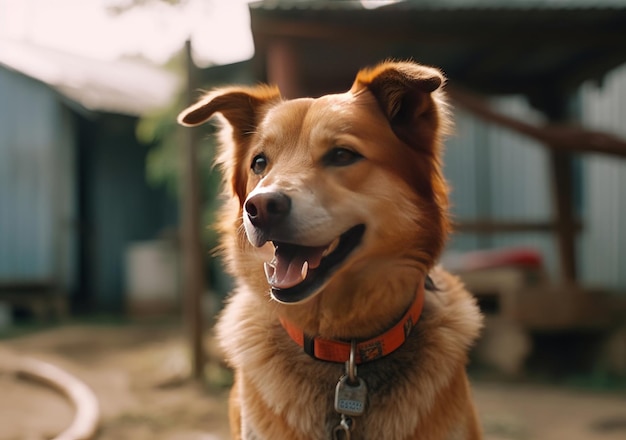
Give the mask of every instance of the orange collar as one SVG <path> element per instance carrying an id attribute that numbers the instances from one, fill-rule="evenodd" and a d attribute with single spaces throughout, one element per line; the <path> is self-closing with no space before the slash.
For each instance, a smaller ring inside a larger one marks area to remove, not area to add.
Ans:
<path id="1" fill-rule="evenodd" d="M 425 292 L 424 286 L 420 284 L 413 302 L 402 318 L 392 327 L 382 334 L 364 341 L 357 341 L 356 348 L 356 364 L 360 364 L 375 360 L 385 356 L 396 350 L 405 342 L 420 316 L 423 308 Z M 280 318 L 280 322 L 290 337 L 308 354 L 315 359 L 332 362 L 343 363 L 349 359 L 351 342 L 306 336 L 302 330 L 287 320 Z"/>

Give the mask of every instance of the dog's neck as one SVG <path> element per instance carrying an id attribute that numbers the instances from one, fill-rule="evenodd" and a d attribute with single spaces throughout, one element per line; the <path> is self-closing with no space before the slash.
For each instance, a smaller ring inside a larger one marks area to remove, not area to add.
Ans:
<path id="1" fill-rule="evenodd" d="M 315 359 L 331 362 L 343 363 L 355 356 L 356 365 L 372 361 L 388 355 L 392 353 L 403 345 L 421 316 L 425 298 L 425 284 L 420 284 L 417 288 L 413 301 L 400 319 L 382 333 L 365 340 L 359 340 L 352 338 L 350 342 L 344 340 L 328 339 L 307 335 L 295 324 L 283 318 L 280 319 L 282 325 L 292 340 L 302 347 L 305 352 Z"/>
<path id="2" fill-rule="evenodd" d="M 314 298 L 304 304 L 279 307 L 279 316 L 290 322 L 297 323 L 304 334 L 330 339 L 345 340 L 357 339 L 364 340 L 379 335 L 394 325 L 414 302 L 417 289 L 424 284 L 427 277 L 414 269 L 396 269 L 392 271 L 393 276 L 381 276 L 373 272 L 358 278 L 348 276 L 343 278 L 344 282 L 336 281 L 330 284 Z"/>

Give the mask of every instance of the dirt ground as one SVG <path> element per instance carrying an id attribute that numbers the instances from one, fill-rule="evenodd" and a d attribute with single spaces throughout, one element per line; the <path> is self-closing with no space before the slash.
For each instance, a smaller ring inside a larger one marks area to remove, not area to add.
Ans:
<path id="1" fill-rule="evenodd" d="M 176 325 L 144 324 L 115 326 L 73 325 L 0 341 L 0 440 L 36 440 L 49 439 L 69 425 L 73 415 L 73 408 L 54 392 L 34 383 L 19 379 L 9 371 L 7 360 L 15 356 L 29 356 L 55 364 L 85 382 L 96 393 L 101 409 L 101 424 L 96 440 L 228 440 L 226 399 L 228 374 L 215 359 L 206 369 L 211 386 L 197 384 L 187 381 L 188 366 L 183 333 Z M 488 440 L 623 440 L 626 436 L 626 396 L 615 392 L 602 393 L 531 384 L 475 381 L 474 392 Z"/>

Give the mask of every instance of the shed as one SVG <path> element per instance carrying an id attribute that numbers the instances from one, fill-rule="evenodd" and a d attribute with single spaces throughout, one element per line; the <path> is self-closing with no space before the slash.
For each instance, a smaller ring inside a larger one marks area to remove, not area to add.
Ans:
<path id="1" fill-rule="evenodd" d="M 176 91 L 177 80 L 173 75 L 142 63 L 128 61 L 108 62 L 88 59 L 20 42 L 0 41 L 0 201 L 0 300 L 18 304 L 31 296 L 47 292 L 57 293 L 60 309 L 71 303 L 78 310 L 101 311 L 119 310 L 123 303 L 123 251 L 130 241 L 152 238 L 164 228 L 176 224 L 176 207 L 163 192 L 147 186 L 144 175 L 145 156 L 149 146 L 138 144 L 134 133 L 138 116 L 167 104 Z"/>

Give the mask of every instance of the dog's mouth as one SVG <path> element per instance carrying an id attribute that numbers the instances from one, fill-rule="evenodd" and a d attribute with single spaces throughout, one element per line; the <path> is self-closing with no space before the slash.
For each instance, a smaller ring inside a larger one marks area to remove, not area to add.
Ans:
<path id="1" fill-rule="evenodd" d="M 294 303 L 299 302 L 311 296 L 318 291 L 360 243 L 365 231 L 365 226 L 361 224 L 353 227 L 325 246 L 311 247 L 282 242 L 272 242 L 275 248 L 274 258 L 269 262 L 263 263 L 267 280 L 271 287 L 272 296 L 278 301 L 284 303 Z"/>

